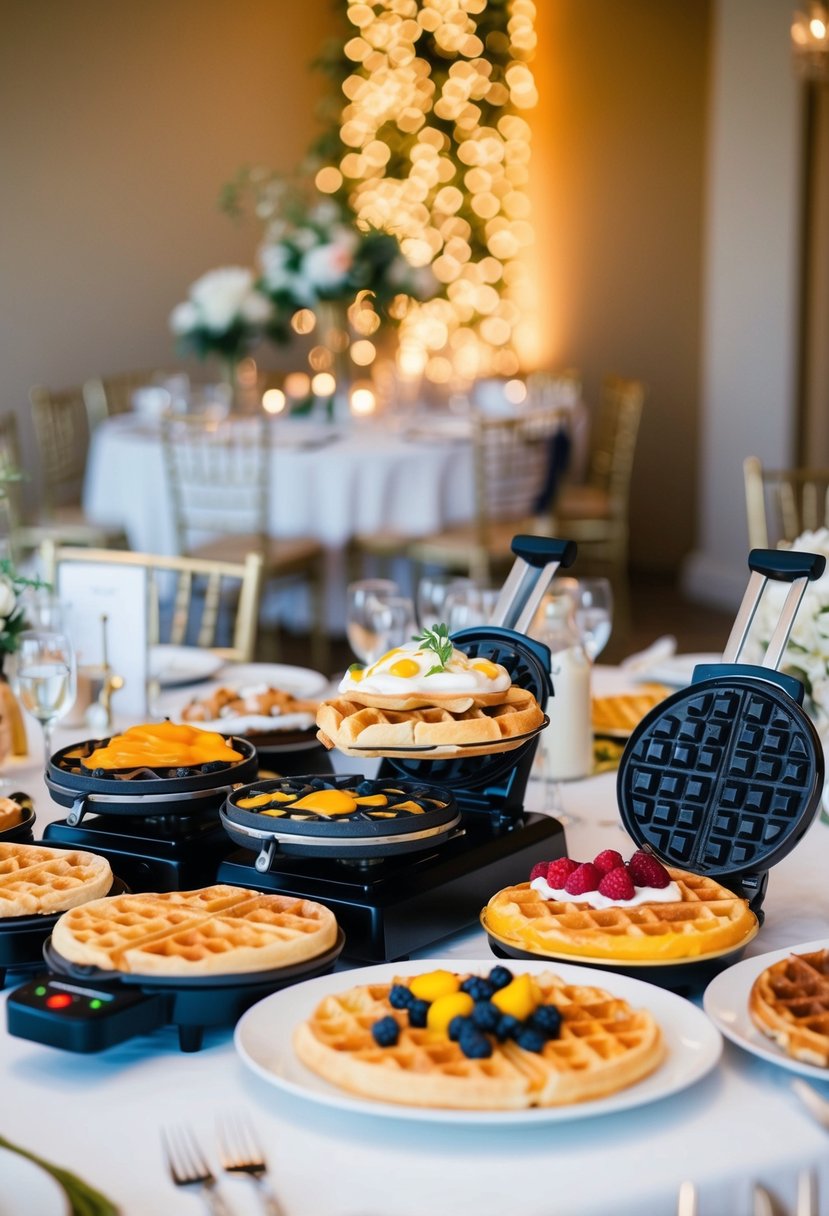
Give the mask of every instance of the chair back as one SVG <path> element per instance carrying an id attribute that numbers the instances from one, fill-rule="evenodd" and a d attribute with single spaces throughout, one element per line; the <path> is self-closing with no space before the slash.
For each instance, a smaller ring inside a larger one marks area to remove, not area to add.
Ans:
<path id="1" fill-rule="evenodd" d="M 749 542 L 751 548 L 785 547 L 795 540 L 801 533 L 829 526 L 829 468 L 796 467 L 771 470 L 764 468 L 759 458 L 751 456 L 744 459 L 743 468 Z"/>
<path id="2" fill-rule="evenodd" d="M 60 505 L 80 502 L 92 427 L 81 387 L 54 392 L 41 385 L 34 385 L 29 393 L 34 429 L 41 465 L 42 493 L 47 514 Z"/>
<path id="3" fill-rule="evenodd" d="M 82 390 L 91 430 L 103 419 L 119 414 L 131 412 L 135 408 L 134 396 L 138 390 L 150 387 L 157 387 L 159 391 L 168 386 L 171 396 L 174 388 L 180 392 L 185 391 L 185 385 L 189 390 L 189 378 L 183 373 L 154 369 L 114 375 L 94 377 L 85 381 Z"/>
<path id="4" fill-rule="evenodd" d="M 67 562 L 106 563 L 123 566 L 138 566 L 147 569 L 149 588 L 149 607 L 148 636 L 150 644 L 165 642 L 177 645 L 192 644 L 209 649 L 228 661 L 248 662 L 253 660 L 261 593 L 263 564 L 260 554 L 250 552 L 241 563 L 224 562 L 178 556 L 154 555 L 129 551 L 58 546 L 50 539 L 41 546 L 43 577 L 55 586 L 60 565 Z M 222 618 L 221 610 L 232 590 L 235 595 L 235 608 L 230 645 L 218 645 L 218 635 Z M 161 605 L 172 604 L 170 613 L 161 613 Z M 162 614 L 169 621 L 165 630 L 161 626 Z"/>
<path id="5" fill-rule="evenodd" d="M 582 395 L 582 379 L 580 371 L 570 368 L 560 371 L 541 370 L 530 373 L 526 380 L 528 409 L 537 409 L 553 407 L 572 409 L 580 402 Z"/>
<path id="6" fill-rule="evenodd" d="M 586 482 L 595 489 L 607 494 L 610 516 L 627 519 L 630 487 L 637 441 L 646 389 L 641 381 L 608 375 L 604 380 L 599 410 L 591 431 Z"/>
<path id="7" fill-rule="evenodd" d="M 488 548 L 490 524 L 495 523 L 526 521 L 538 514 L 538 500 L 543 491 L 554 454 L 553 441 L 566 425 L 566 413 L 556 406 L 527 411 L 512 417 L 494 417 L 483 414 L 473 415 L 473 435 L 476 517 L 479 544 Z"/>
<path id="8" fill-rule="evenodd" d="M 13 533 L 22 523 L 23 515 L 21 457 L 17 414 L 10 411 L 0 414 L 0 498 L 9 533 L 10 543 L 13 543 Z"/>
<path id="9" fill-rule="evenodd" d="M 269 471 L 268 429 L 265 418 L 217 419 L 206 413 L 202 415 L 169 416 L 162 419 L 162 440 L 166 473 L 172 502 L 179 551 L 187 552 L 203 538 L 220 535 L 248 535 L 256 538 L 256 549 L 264 555 L 268 543 Z"/>

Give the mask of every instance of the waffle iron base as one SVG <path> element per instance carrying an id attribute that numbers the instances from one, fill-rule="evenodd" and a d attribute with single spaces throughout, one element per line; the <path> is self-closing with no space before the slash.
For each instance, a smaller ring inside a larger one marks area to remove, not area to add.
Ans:
<path id="1" fill-rule="evenodd" d="M 454 932 L 477 923 L 481 908 L 498 888 L 523 880 L 540 855 L 551 860 L 567 854 L 563 825 L 546 815 L 528 814 L 518 819 L 510 830 L 497 830 L 487 815 L 466 814 L 461 821 L 462 833 L 423 853 L 394 856 L 362 864 L 314 858 L 289 857 L 278 854 L 270 870 L 262 874 L 253 868 L 255 854 L 245 850 L 236 851 L 219 866 L 217 881 L 238 886 L 303 897 L 322 902 L 333 911 L 346 934 L 345 956 L 370 963 L 398 960 Z"/>

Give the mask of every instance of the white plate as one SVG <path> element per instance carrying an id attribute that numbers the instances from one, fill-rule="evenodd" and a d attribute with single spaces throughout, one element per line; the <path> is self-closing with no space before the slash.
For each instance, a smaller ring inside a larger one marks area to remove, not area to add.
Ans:
<path id="1" fill-rule="evenodd" d="M 389 982 L 393 977 L 420 974 L 425 970 L 438 969 L 486 974 L 495 961 L 449 959 L 392 963 L 324 976 L 281 990 L 253 1006 L 238 1022 L 233 1041 L 242 1060 L 259 1076 L 282 1091 L 335 1108 L 387 1118 L 433 1122 L 508 1125 L 566 1121 L 619 1111 L 655 1101 L 692 1085 L 716 1065 L 723 1045 L 718 1031 L 697 1007 L 668 991 L 632 978 L 602 973 L 578 966 L 556 964 L 555 973 L 569 982 L 596 985 L 652 1013 L 662 1029 L 668 1050 L 666 1060 L 650 1077 L 607 1098 L 561 1107 L 512 1111 L 474 1111 L 411 1107 L 372 1101 L 339 1090 L 304 1067 L 294 1055 L 290 1041 L 294 1027 L 309 1016 L 324 997 L 360 984 Z M 535 973 L 551 970 L 548 963 L 521 962 L 516 971 Z"/>
<path id="2" fill-rule="evenodd" d="M 299 698 L 315 698 L 328 691 L 330 681 L 327 676 L 312 669 L 282 664 L 253 663 L 249 664 L 224 664 L 221 673 L 221 683 L 236 688 L 266 684 L 288 692 Z"/>
<path id="3" fill-rule="evenodd" d="M 677 655 L 661 660 L 645 670 L 636 673 L 637 680 L 642 681 L 663 683 L 672 687 L 682 688 L 690 684 L 693 677 L 694 668 L 699 664 L 714 664 L 722 662 L 722 655 L 714 652 L 702 652 Z"/>
<path id="4" fill-rule="evenodd" d="M 70 1216 L 70 1205 L 65 1191 L 51 1174 L 25 1156 L 0 1147 L 0 1216 Z"/>
<path id="5" fill-rule="evenodd" d="M 203 681 L 214 675 L 224 664 L 224 660 L 209 650 L 195 647 L 160 644 L 150 648 L 149 661 L 149 674 L 151 679 L 156 679 L 162 688 L 182 686 Z"/>
<path id="6" fill-rule="evenodd" d="M 748 1009 L 749 993 L 756 977 L 770 965 L 795 953 L 808 953 L 829 947 L 829 939 L 822 939 L 746 959 L 722 972 L 711 981 L 704 993 L 703 1004 L 705 1011 L 726 1037 L 748 1052 L 791 1071 L 824 1081 L 829 1080 L 829 1069 L 800 1061 L 788 1055 L 770 1038 L 766 1036 L 753 1024 Z"/>

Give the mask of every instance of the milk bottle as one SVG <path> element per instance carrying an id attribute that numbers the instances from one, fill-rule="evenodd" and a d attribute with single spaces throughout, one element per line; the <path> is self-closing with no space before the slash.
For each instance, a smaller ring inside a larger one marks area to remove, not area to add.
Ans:
<path id="1" fill-rule="evenodd" d="M 546 711 L 550 721 L 541 736 L 540 745 L 545 751 L 547 778 L 555 782 L 585 777 L 592 771 L 593 741 L 591 721 L 591 666 L 583 647 L 575 619 L 576 598 L 565 587 L 554 589 L 545 596 L 531 633 L 551 649 L 551 676 L 554 694 L 548 699 Z"/>

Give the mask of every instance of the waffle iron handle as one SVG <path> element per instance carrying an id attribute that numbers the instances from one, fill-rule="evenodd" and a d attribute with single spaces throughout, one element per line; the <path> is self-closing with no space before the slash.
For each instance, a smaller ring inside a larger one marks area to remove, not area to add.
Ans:
<path id="1" fill-rule="evenodd" d="M 492 614 L 489 624 L 511 629 L 520 633 L 526 633 L 541 600 L 559 566 L 567 568 L 573 564 L 578 553 L 575 542 L 533 535 L 516 535 L 511 542 L 511 548 L 517 559 L 507 577 Z"/>
<path id="2" fill-rule="evenodd" d="M 734 663 L 738 661 L 769 579 L 787 582 L 791 585 L 762 662 L 763 667 L 776 670 L 781 660 L 799 607 L 808 582 L 820 578 L 825 568 L 825 558 L 820 555 L 789 550 L 769 550 L 755 549 L 750 552 L 748 562 L 751 573 L 748 586 L 722 657 L 724 663 Z"/>

